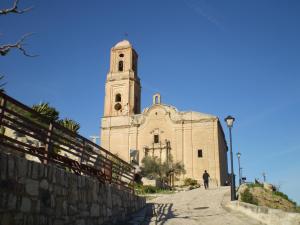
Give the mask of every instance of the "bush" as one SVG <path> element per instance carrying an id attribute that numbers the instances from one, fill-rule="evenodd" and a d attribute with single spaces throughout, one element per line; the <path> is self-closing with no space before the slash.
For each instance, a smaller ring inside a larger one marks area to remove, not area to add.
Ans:
<path id="1" fill-rule="evenodd" d="M 140 184 L 135 186 L 135 190 L 137 194 L 143 194 L 141 195 L 147 194 L 162 193 L 166 194 L 173 193 L 174 191 L 166 189 L 164 189 L 157 187 L 149 185 L 142 185 Z"/>
<path id="2" fill-rule="evenodd" d="M 150 185 L 146 185 L 144 186 L 143 187 L 144 193 L 157 193 L 158 189 L 159 188 Z"/>
<path id="3" fill-rule="evenodd" d="M 194 186 L 198 184 L 197 180 L 195 180 L 191 178 L 185 178 L 184 183 L 185 186 Z"/>
<path id="4" fill-rule="evenodd" d="M 284 199 L 285 199 L 290 202 L 296 206 L 296 202 L 293 201 L 289 199 L 289 197 L 285 194 L 279 191 L 275 191 L 274 193 L 273 191 L 273 194 L 279 196 Z"/>
<path id="5" fill-rule="evenodd" d="M 258 205 L 258 203 L 256 199 L 254 198 L 252 194 L 249 190 L 250 189 L 246 189 L 242 194 L 241 192 L 241 201 L 244 202 L 256 205 Z"/>

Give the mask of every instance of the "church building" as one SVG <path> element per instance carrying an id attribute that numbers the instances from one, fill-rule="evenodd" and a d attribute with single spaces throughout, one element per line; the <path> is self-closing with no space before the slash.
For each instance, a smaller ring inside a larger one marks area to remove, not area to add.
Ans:
<path id="1" fill-rule="evenodd" d="M 101 146 L 122 158 L 126 161 L 135 163 L 140 165 L 142 159 L 146 156 L 157 156 L 164 161 L 171 154 L 174 162 L 183 162 L 186 172 L 181 178 L 191 178 L 202 181 L 202 175 L 205 169 L 210 174 L 211 180 L 215 185 L 224 185 L 228 178 L 227 163 L 227 146 L 223 130 L 218 117 L 213 115 L 191 111 L 189 112 L 179 111 L 172 105 L 164 104 L 159 93 L 154 94 L 152 105 L 141 111 L 141 83 L 138 73 L 138 55 L 128 40 L 123 40 L 115 45 L 111 50 L 110 57 L 110 66 L 105 85 L 104 114 L 101 120 Z"/>

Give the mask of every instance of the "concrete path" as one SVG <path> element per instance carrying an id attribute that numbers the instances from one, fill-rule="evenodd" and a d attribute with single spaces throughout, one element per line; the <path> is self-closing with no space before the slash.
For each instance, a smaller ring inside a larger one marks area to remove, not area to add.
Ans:
<path id="1" fill-rule="evenodd" d="M 242 214 L 231 211 L 222 207 L 229 201 L 230 195 L 230 191 L 228 187 L 224 187 L 220 188 L 213 188 L 206 190 L 200 188 L 189 191 L 166 195 L 149 201 L 148 210 L 148 219 L 142 224 L 147 225 L 256 225 L 262 224 Z"/>

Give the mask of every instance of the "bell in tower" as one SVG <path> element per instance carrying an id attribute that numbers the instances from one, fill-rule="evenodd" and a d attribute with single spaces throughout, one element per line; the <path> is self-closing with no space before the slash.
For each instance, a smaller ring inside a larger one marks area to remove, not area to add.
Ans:
<path id="1" fill-rule="evenodd" d="M 110 68 L 107 76 L 105 88 L 105 98 L 104 113 L 104 117 L 115 116 L 121 116 L 128 115 L 139 114 L 141 109 L 141 93 L 140 80 L 137 73 L 137 62 L 138 56 L 136 52 L 133 48 L 129 41 L 123 40 L 115 45 L 111 50 L 110 59 Z"/>

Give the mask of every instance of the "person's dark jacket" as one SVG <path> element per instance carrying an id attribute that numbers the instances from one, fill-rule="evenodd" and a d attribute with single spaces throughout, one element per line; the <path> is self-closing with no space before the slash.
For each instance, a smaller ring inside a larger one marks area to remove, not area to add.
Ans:
<path id="1" fill-rule="evenodd" d="M 208 181 L 210 176 L 209 175 L 206 171 L 203 175 L 203 180 L 207 182 Z"/>

